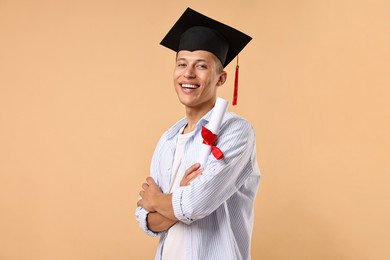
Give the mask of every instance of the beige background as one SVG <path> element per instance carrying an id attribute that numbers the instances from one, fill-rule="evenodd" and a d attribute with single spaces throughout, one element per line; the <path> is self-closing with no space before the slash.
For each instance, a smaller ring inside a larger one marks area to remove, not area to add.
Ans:
<path id="1" fill-rule="evenodd" d="M 240 56 L 240 85 L 239 106 L 228 108 L 252 121 L 257 134 L 259 162 L 263 176 L 255 206 L 256 218 L 253 236 L 252 258 L 256 260 L 305 259 L 331 260 L 390 259 L 389 155 L 390 149 L 389 67 L 390 63 L 390 2 L 385 0 L 343 0 L 173 1 L 134 1 L 114 0 L 88 1 L 0 0 L 0 260 L 91 260 L 152 259 L 158 239 L 145 236 L 134 220 L 135 204 L 141 184 L 148 175 L 150 158 L 160 134 L 185 114 L 171 87 L 174 53 L 158 45 L 161 39 L 187 6 L 239 28 L 255 38 Z M 220 96 L 231 100 L 234 66 L 227 67 L 230 81 L 221 89 Z"/>

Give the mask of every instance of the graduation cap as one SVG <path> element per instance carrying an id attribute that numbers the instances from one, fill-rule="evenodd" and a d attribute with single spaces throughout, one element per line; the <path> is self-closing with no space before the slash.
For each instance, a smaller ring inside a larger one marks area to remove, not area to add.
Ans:
<path id="1" fill-rule="evenodd" d="M 198 50 L 204 50 L 213 53 L 221 62 L 224 68 L 228 65 L 251 40 L 251 37 L 227 25 L 206 16 L 188 7 L 160 43 L 160 44 L 176 52 L 183 50 L 193 51 Z M 238 78 L 238 63 L 237 61 L 235 83 L 233 105 L 237 104 Z"/>

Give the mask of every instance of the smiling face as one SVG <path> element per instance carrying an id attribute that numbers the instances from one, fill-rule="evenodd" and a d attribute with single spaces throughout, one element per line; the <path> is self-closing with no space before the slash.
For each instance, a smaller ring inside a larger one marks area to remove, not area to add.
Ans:
<path id="1" fill-rule="evenodd" d="M 181 103 L 186 106 L 186 108 L 194 109 L 200 112 L 207 112 L 215 105 L 217 88 L 226 82 L 226 72 L 224 71 L 220 62 L 213 54 L 207 51 L 200 50 L 192 51 L 186 51 L 185 50 L 178 52 L 173 76 L 175 89 Z"/>

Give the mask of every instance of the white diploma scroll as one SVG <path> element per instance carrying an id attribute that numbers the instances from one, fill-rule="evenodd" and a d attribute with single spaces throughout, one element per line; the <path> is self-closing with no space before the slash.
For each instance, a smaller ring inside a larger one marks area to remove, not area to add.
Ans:
<path id="1" fill-rule="evenodd" d="M 228 105 L 228 101 L 224 99 L 217 97 L 216 103 L 209 122 L 205 127 L 213 133 L 213 134 L 218 135 L 220 127 Z M 211 146 L 206 144 L 200 144 L 202 145 L 200 155 L 199 162 L 201 165 L 201 167 L 205 168 L 207 161 L 208 157 L 210 154 L 211 150 Z"/>

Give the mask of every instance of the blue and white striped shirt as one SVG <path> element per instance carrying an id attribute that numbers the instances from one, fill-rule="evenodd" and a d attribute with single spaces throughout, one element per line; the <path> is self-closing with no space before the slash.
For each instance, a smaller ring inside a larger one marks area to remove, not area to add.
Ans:
<path id="1" fill-rule="evenodd" d="M 186 260 L 245 260 L 250 259 L 250 249 L 253 224 L 253 204 L 260 180 L 260 171 L 257 164 L 256 155 L 255 135 L 251 124 L 247 121 L 233 113 L 227 112 L 222 123 L 216 144 L 224 154 L 224 159 L 218 160 L 210 154 L 203 174 L 192 181 L 190 185 L 177 188 L 173 190 L 172 201 L 175 215 L 178 220 L 186 224 Z M 164 193 L 168 192 L 171 181 L 171 172 L 179 129 L 187 123 L 185 118 L 177 123 L 162 135 L 154 153 L 151 164 L 151 175 Z M 201 125 L 207 126 L 212 110 L 198 122 L 193 136 L 187 141 L 182 159 L 183 169 L 187 169 L 198 161 L 202 141 L 201 132 Z M 136 211 L 136 217 L 142 229 L 149 235 L 154 236 L 161 235 L 156 255 L 154 260 L 161 260 L 164 242 L 167 232 L 155 233 L 148 229 L 146 219 L 148 212 L 139 206 Z M 183 175 L 185 171 L 177 173 Z"/>

